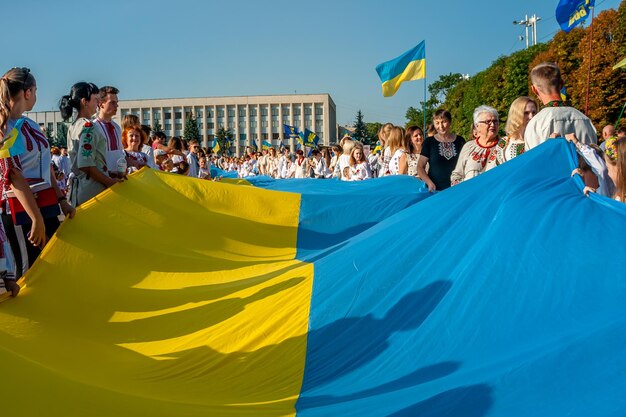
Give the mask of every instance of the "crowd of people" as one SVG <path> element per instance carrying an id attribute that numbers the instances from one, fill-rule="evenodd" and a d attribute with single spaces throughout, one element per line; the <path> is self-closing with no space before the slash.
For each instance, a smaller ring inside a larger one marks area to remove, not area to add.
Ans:
<path id="1" fill-rule="evenodd" d="M 579 167 L 571 175 L 581 175 L 585 183 L 584 193 L 594 192 L 622 202 L 626 202 L 626 129 L 606 126 L 599 141 L 593 123 L 560 95 L 563 82 L 559 68 L 550 62 L 535 66 L 530 75 L 532 90 L 544 107 L 539 111 L 539 103 L 530 97 L 519 97 L 511 104 L 504 128 L 505 136 L 500 136 L 500 116 L 495 108 L 484 105 L 475 108 L 469 141 L 452 131 L 452 115 L 445 109 L 437 110 L 425 133 L 419 126 L 400 127 L 387 122 L 378 132 L 380 152 L 370 152 L 358 141 L 346 136 L 336 145 L 311 150 L 307 156 L 301 148 L 292 155 L 288 149 L 247 150 L 242 157 L 214 154 L 195 140 L 185 141 L 177 137 L 167 138 L 163 132 L 152 132 L 134 115 L 125 115 L 120 126 L 113 120 L 118 108 L 118 89 L 111 86 L 98 88 L 94 83 L 83 82 L 75 83 L 59 103 L 62 118 L 71 123 L 67 137 L 67 148 L 52 148 L 38 124 L 23 115 L 32 109 L 36 101 L 37 82 L 28 68 L 14 68 L 5 73 L 0 80 L 0 177 L 2 188 L 0 241 L 0 273 L 6 290 L 15 296 L 20 290 L 16 280 L 26 272 L 60 224 L 60 218 L 71 219 L 75 213 L 75 208 L 117 183 L 128 179 L 127 174 L 145 167 L 203 179 L 211 179 L 211 167 L 243 177 L 263 175 L 278 179 L 299 178 L 338 179 L 344 181 L 359 181 L 392 175 L 410 175 L 422 180 L 430 191 L 441 191 L 477 176 L 520 155 L 551 138 L 564 137 L 575 145 L 579 155 Z"/>

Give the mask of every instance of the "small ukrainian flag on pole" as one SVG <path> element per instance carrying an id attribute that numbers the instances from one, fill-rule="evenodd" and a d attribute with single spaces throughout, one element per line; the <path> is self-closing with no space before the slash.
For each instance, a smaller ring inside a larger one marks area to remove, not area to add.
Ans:
<path id="1" fill-rule="evenodd" d="M 376 69 L 382 83 L 383 97 L 391 97 L 396 93 L 403 82 L 426 78 L 425 51 L 425 41 L 421 41 L 417 46 L 398 57 L 389 61 L 379 64 Z"/>

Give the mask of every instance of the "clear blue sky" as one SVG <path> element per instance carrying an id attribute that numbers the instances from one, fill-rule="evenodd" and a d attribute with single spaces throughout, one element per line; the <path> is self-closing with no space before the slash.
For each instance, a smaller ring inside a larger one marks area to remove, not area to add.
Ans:
<path id="1" fill-rule="evenodd" d="M 538 26 L 538 41 L 548 41 L 559 29 L 553 13 L 559 0 L 446 0 L 434 1 L 400 0 L 231 1 L 221 0 L 112 0 L 99 2 L 34 0 L 20 2 L 13 0 L 2 8 L 5 34 L 0 39 L 3 55 L 2 73 L 14 66 L 29 66 L 38 80 L 38 100 L 35 110 L 55 110 L 58 100 L 77 81 L 89 81 L 101 85 L 115 85 L 121 90 L 120 99 L 276 94 L 329 93 L 337 105 L 337 119 L 340 124 L 353 123 L 357 109 L 361 109 L 367 121 L 404 123 L 406 109 L 423 99 L 423 81 L 405 83 L 394 97 L 383 98 L 375 66 L 408 50 L 422 40 L 426 40 L 427 76 L 431 81 L 446 73 L 457 72 L 472 75 L 486 68 L 498 57 L 525 48 L 525 43 L 517 39 L 524 31 L 523 26 L 512 25 L 512 20 L 522 20 L 525 14 L 536 14 L 542 18 Z M 619 6 L 620 0 L 596 0 L 596 12 Z"/>

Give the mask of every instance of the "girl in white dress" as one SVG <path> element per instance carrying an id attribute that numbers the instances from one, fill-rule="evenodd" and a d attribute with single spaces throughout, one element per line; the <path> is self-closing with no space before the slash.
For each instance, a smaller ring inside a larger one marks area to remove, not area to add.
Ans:
<path id="1" fill-rule="evenodd" d="M 406 175 L 408 172 L 408 166 L 407 151 L 405 141 L 406 134 L 403 128 L 398 126 L 395 126 L 391 128 L 387 137 L 387 141 L 390 158 L 388 166 L 389 175 Z"/>
<path id="2" fill-rule="evenodd" d="M 371 169 L 368 160 L 365 158 L 362 143 L 356 142 L 355 146 L 352 151 L 350 157 L 350 181 L 358 181 L 372 178 Z"/>

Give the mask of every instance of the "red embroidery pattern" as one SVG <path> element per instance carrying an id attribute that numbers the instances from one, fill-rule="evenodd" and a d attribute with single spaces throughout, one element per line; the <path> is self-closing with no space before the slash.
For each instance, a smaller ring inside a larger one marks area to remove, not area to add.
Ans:
<path id="1" fill-rule="evenodd" d="M 96 122 L 99 123 L 101 127 L 104 132 L 107 139 L 107 146 L 109 151 L 119 150 L 118 143 L 118 139 L 116 130 L 114 126 L 111 122 L 102 121 L 101 119 Z"/>

